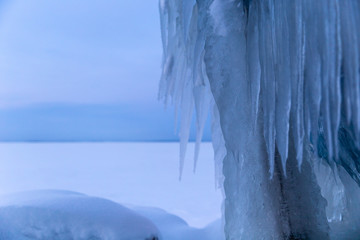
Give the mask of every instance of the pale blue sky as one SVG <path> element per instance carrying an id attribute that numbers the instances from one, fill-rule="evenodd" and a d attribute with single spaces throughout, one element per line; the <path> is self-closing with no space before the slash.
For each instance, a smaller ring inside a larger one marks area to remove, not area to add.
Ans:
<path id="1" fill-rule="evenodd" d="M 0 23 L 0 107 L 7 107 L 15 105 L 25 105 L 48 102 L 77 103 L 143 103 L 156 102 L 162 54 L 157 0 L 18 0 L 11 0 L 2 4 Z"/>
<path id="2" fill-rule="evenodd" d="M 173 112 L 171 108 L 165 112 L 163 104 L 157 100 L 158 84 L 160 79 L 162 50 L 158 6 L 158 0 L 6 0 L 0 2 L 0 141 L 160 141 L 171 141 L 179 139 L 175 133 Z M 208 126 L 205 134 L 208 141 L 210 133 Z"/>

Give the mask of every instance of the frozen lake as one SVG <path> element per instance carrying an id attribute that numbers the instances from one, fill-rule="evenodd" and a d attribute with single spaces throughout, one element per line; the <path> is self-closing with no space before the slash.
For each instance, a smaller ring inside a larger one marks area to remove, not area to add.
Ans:
<path id="1" fill-rule="evenodd" d="M 215 189 L 213 154 L 211 143 L 202 143 L 196 174 L 192 172 L 194 143 L 189 143 L 183 174 L 182 181 L 179 183 L 179 143 L 158 143 L 153 143 L 0 143 L 0 194 L 6 194 L 20 191 L 44 189 L 58 189 L 74 191 L 105 198 L 124 204 L 157 207 L 179 216 L 195 227 L 202 227 L 220 217 L 221 213 L 220 207 L 222 199 L 221 191 Z"/>

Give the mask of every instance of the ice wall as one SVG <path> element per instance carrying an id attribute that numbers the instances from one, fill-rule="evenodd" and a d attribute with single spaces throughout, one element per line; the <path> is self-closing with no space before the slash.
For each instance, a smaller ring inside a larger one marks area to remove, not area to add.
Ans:
<path id="1" fill-rule="evenodd" d="M 288 238 L 325 239 L 334 237 L 335 231 L 341 231 L 343 219 L 338 216 L 347 216 L 349 226 L 356 232 L 359 213 L 351 203 L 359 199 L 357 193 L 360 182 L 360 84 L 359 80 L 360 70 L 360 2 L 355 0 L 265 0 L 160 0 L 160 10 L 164 51 L 163 70 L 160 86 L 160 97 L 166 101 L 169 97 L 181 112 L 181 144 L 180 159 L 183 166 L 190 123 L 194 108 L 197 120 L 198 140 L 200 140 L 207 111 L 214 104 L 214 115 L 219 117 L 213 119 L 215 159 L 216 165 L 223 170 L 225 196 L 225 228 L 227 239 L 284 239 Z M 340 189 L 342 201 L 334 189 Z M 329 184 L 334 181 L 340 184 Z"/>

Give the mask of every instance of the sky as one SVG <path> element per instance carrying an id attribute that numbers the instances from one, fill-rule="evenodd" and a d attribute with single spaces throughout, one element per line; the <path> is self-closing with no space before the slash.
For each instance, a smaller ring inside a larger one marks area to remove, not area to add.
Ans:
<path id="1" fill-rule="evenodd" d="M 173 110 L 170 106 L 165 112 L 163 103 L 157 100 L 158 85 L 161 73 L 162 48 L 158 7 L 158 0 L 64 0 L 60 1 L 38 0 L 4 0 L 0 7 L 0 141 L 124 141 L 128 140 L 135 141 L 175 141 L 179 138 L 175 132 Z M 205 131 L 208 139 L 210 135 L 209 131 Z"/>
<path id="2" fill-rule="evenodd" d="M 48 102 L 85 104 L 90 103 L 156 103 L 158 83 L 160 77 L 161 59 L 162 54 L 157 0 L 90 0 L 65 0 L 59 1 L 37 0 L 28 1 L 16 0 L 3 3 L 0 21 L 0 107 L 19 106 Z"/>

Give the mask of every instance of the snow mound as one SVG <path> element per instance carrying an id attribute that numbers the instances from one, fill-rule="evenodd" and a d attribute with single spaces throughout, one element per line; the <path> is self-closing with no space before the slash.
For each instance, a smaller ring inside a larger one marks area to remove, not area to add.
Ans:
<path id="1" fill-rule="evenodd" d="M 0 198 L 0 240 L 20 240 L 39 239 L 66 240 L 70 239 L 79 240 L 148 240 L 155 240 L 160 239 L 158 230 L 152 222 L 133 211 L 121 205 L 111 201 L 99 198 L 87 196 L 79 193 L 64 191 L 52 191 L 36 191 L 20 193 L 7 196 Z"/>
<path id="2" fill-rule="evenodd" d="M 162 235 L 163 239 L 168 240 L 200 240 L 224 240 L 225 238 L 224 232 L 222 227 L 221 220 L 218 220 L 210 224 L 202 229 L 194 228 L 188 225 L 184 220 L 161 209 L 155 208 L 137 207 L 132 208 L 140 214 L 151 220 L 158 228 Z"/>

